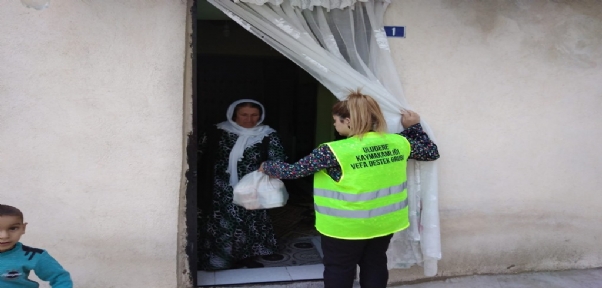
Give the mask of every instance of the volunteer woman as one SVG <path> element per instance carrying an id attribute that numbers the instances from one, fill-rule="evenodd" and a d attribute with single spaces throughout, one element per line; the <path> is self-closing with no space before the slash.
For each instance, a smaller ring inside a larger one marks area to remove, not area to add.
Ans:
<path id="1" fill-rule="evenodd" d="M 402 123 L 405 130 L 399 134 L 386 134 L 386 122 L 378 104 L 372 97 L 362 94 L 359 90 L 350 93 L 346 100 L 336 103 L 333 107 L 332 112 L 336 131 L 347 139 L 322 144 L 296 163 L 290 164 L 280 161 L 266 161 L 261 165 L 259 170 L 273 177 L 284 179 L 294 179 L 314 174 L 314 195 L 316 215 L 316 228 L 321 234 L 321 243 L 324 256 L 324 283 L 326 288 L 342 287 L 350 288 L 353 284 L 356 265 L 360 266 L 360 287 L 386 287 L 388 279 L 387 259 L 386 252 L 393 233 L 403 230 L 409 227 L 406 173 L 407 159 L 430 161 L 439 159 L 438 148 L 421 128 L 419 115 L 411 111 L 403 112 Z"/>

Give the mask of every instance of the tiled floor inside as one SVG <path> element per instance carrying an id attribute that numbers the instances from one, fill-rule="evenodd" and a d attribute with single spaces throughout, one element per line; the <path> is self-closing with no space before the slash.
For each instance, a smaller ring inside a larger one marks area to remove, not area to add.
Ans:
<path id="1" fill-rule="evenodd" d="M 316 264 L 312 265 L 297 266 L 283 267 L 270 267 L 251 269 L 244 269 L 226 270 L 214 272 L 198 271 L 198 286 L 226 285 L 277 282 L 291 281 L 312 280 L 317 280 L 322 279 L 322 274 L 324 268 L 322 264 Z"/>
<path id="2" fill-rule="evenodd" d="M 323 278 L 323 264 L 311 264 L 307 265 L 280 267 L 269 267 L 250 269 L 236 269 L 211 272 L 205 271 L 198 271 L 198 286 L 228 285 L 252 283 L 262 283 L 290 281 L 313 280 L 318 280 Z M 322 257 L 322 252 L 320 248 L 320 238 L 316 236 L 310 239 Z"/>
<path id="3" fill-rule="evenodd" d="M 319 233 L 315 229 L 314 225 L 315 219 L 313 213 L 313 200 L 311 192 L 311 182 L 296 181 L 287 185 L 291 198 L 285 207 L 270 209 L 269 214 L 276 234 L 279 240 L 280 253 L 257 259 L 266 266 L 262 268 L 246 269 L 248 268 L 216 271 L 198 271 L 198 286 L 228 285 L 293 281 L 310 280 L 322 280 L 324 267 L 322 263 L 323 254 L 321 249 Z"/>
<path id="4" fill-rule="evenodd" d="M 256 258 L 256 261 L 261 263 L 266 267 L 282 267 L 297 266 L 318 264 L 322 264 L 322 258 L 320 254 L 319 247 L 314 243 L 316 237 L 299 237 L 301 238 L 285 239 L 279 240 L 279 252 L 275 254 Z"/>

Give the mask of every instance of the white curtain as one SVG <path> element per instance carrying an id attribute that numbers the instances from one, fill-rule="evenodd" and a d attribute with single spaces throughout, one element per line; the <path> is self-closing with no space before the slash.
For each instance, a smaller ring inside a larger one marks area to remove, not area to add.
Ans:
<path id="1" fill-rule="evenodd" d="M 383 16 L 391 0 L 207 0 L 247 30 L 260 38 L 301 67 L 317 79 L 339 99 L 343 99 L 350 90 L 361 88 L 363 93 L 373 96 L 380 104 L 387 121 L 389 132 L 398 132 L 402 131 L 400 110 L 411 109 L 404 97 L 401 83 L 391 56 L 387 38 L 383 26 Z M 436 162 L 418 162 L 411 159 L 408 164 L 408 193 L 410 208 L 410 228 L 395 234 L 388 251 L 389 268 L 407 268 L 415 264 L 424 265 L 425 275 L 432 276 L 436 274 L 437 262 L 441 257 Z M 425 130 L 434 141 L 434 135 L 423 119 L 422 124 Z"/>

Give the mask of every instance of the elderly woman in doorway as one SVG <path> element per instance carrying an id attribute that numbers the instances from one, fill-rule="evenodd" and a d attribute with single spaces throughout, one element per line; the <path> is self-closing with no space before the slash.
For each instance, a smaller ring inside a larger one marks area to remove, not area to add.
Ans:
<path id="1" fill-rule="evenodd" d="M 200 184 L 198 201 L 199 205 L 198 230 L 199 248 L 199 268 L 205 270 L 215 270 L 246 267 L 251 268 L 264 267 L 255 258 L 261 255 L 270 255 L 277 252 L 277 244 L 272 224 L 266 210 L 248 210 L 233 203 L 233 188 L 243 176 L 258 169 L 261 163 L 266 160 L 277 161 L 285 161 L 284 149 L 275 130 L 266 125 L 261 124 L 265 117 L 265 109 L 261 103 L 250 99 L 242 99 L 231 104 L 227 111 L 227 120 L 207 129 L 201 138 L 199 149 L 199 170 Z"/>
<path id="2" fill-rule="evenodd" d="M 316 214 L 316 229 L 322 234 L 321 242 L 324 258 L 324 288 L 352 288 L 356 267 L 360 265 L 360 276 L 359 280 L 361 287 L 380 288 L 386 287 L 388 279 L 387 260 L 386 252 L 393 233 L 406 229 L 409 225 L 406 173 L 406 164 L 408 159 L 427 161 L 439 159 L 438 148 L 421 128 L 419 115 L 411 111 L 403 111 L 402 123 L 405 130 L 399 134 L 386 133 L 386 122 L 378 104 L 372 97 L 362 94 L 359 90 L 351 92 L 346 100 L 336 103 L 332 108 L 335 130 L 346 139 L 326 143 L 313 150 L 310 154 L 293 165 L 279 161 L 266 161 L 261 165 L 259 170 L 273 177 L 284 179 L 294 179 L 314 174 L 314 195 Z"/>

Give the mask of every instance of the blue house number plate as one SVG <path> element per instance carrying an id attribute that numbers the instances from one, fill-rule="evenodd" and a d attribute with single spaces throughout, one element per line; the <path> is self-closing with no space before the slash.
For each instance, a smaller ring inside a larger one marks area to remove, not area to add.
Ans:
<path id="1" fill-rule="evenodd" d="M 405 38 L 405 27 L 403 26 L 384 26 L 384 27 L 387 37 L 398 37 Z"/>

